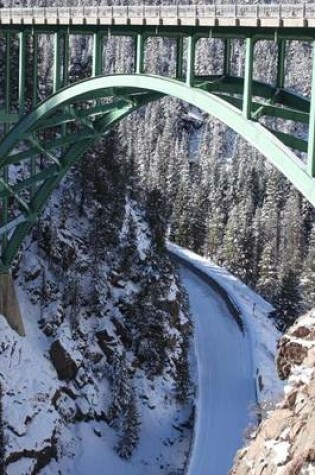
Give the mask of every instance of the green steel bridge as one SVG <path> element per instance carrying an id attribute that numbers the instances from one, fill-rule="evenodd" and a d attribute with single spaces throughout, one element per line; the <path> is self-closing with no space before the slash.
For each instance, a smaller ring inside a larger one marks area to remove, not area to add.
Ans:
<path id="1" fill-rule="evenodd" d="M 47 202 L 50 195 L 68 171 L 103 134 L 133 111 L 165 96 L 172 96 L 199 108 L 220 120 L 244 138 L 277 167 L 310 202 L 315 206 L 315 45 L 313 49 L 312 83 L 309 97 L 303 97 L 285 88 L 285 65 L 288 43 L 293 40 L 315 44 L 315 5 L 238 5 L 98 7 L 0 9 L 0 59 L 3 65 L 3 79 L 0 83 L 0 128 L 2 135 L 0 146 L 0 311 L 11 313 L 2 291 L 8 284 L 6 277 L 21 244 Z M 172 77 L 148 75 L 145 58 L 146 40 L 151 37 L 168 37 L 176 41 L 176 71 Z M 106 39 L 115 36 L 133 38 L 134 68 L 129 74 L 104 75 L 104 57 L 106 53 Z M 219 38 L 224 46 L 221 60 L 221 74 L 202 77 L 196 73 L 196 44 L 203 38 Z M 73 55 L 71 51 L 75 34 L 92 37 L 92 65 L 90 78 L 70 84 L 69 75 Z M 255 45 L 264 40 L 275 42 L 277 52 L 275 84 L 268 84 L 254 79 Z M 41 35 L 50 35 L 52 66 L 52 94 L 43 100 L 39 90 L 39 39 Z M 232 75 L 233 45 L 234 40 L 244 40 L 245 47 L 244 77 Z M 290 133 L 275 125 L 289 122 L 305 128 L 305 134 Z"/>

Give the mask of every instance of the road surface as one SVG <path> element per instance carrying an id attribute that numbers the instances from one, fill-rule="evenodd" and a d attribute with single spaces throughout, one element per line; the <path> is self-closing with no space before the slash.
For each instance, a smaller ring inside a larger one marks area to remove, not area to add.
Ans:
<path id="1" fill-rule="evenodd" d="M 188 471 L 188 475 L 227 475 L 232 465 L 236 450 L 243 445 L 243 433 L 251 419 L 250 410 L 256 399 L 252 364 L 252 353 L 249 336 L 246 331 L 242 333 L 239 326 L 231 314 L 222 296 L 211 288 L 211 283 L 197 275 L 181 263 L 180 271 L 184 285 L 188 291 L 191 311 L 195 324 L 195 341 L 198 371 L 198 387 L 196 405 L 197 409 L 196 414 L 195 437 Z"/>

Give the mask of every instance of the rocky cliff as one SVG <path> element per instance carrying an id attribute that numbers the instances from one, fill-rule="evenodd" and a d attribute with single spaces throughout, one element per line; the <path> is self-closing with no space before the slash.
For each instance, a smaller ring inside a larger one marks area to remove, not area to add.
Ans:
<path id="1" fill-rule="evenodd" d="M 298 320 L 280 340 L 277 362 L 279 376 L 287 381 L 284 392 L 284 398 L 260 425 L 257 430 L 252 436 L 252 440 L 248 446 L 238 452 L 231 475 L 293 475 L 297 474 L 306 475 L 315 475 L 315 312 L 314 310 Z"/>

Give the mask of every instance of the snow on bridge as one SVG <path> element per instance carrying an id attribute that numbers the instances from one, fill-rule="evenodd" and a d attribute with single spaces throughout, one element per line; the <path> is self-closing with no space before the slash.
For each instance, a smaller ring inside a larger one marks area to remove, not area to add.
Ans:
<path id="1" fill-rule="evenodd" d="M 0 24 L 55 24 L 67 25 L 71 24 L 78 25 L 87 24 L 93 25 L 97 24 L 104 25 L 146 25 L 185 26 L 213 26 L 278 27 L 315 27 L 315 6 L 302 3 L 293 5 L 270 4 L 251 5 L 243 4 L 213 5 L 141 6 L 60 7 L 18 8 L 4 8 L 0 10 Z"/>

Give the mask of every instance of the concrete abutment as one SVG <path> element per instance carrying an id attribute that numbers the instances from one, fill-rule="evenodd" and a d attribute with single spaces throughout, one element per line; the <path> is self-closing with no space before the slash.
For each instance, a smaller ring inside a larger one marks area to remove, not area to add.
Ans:
<path id="1" fill-rule="evenodd" d="M 0 312 L 6 319 L 11 328 L 17 332 L 21 337 L 26 335 L 19 304 L 17 294 L 15 288 L 14 283 L 11 272 L 0 274 Z"/>

